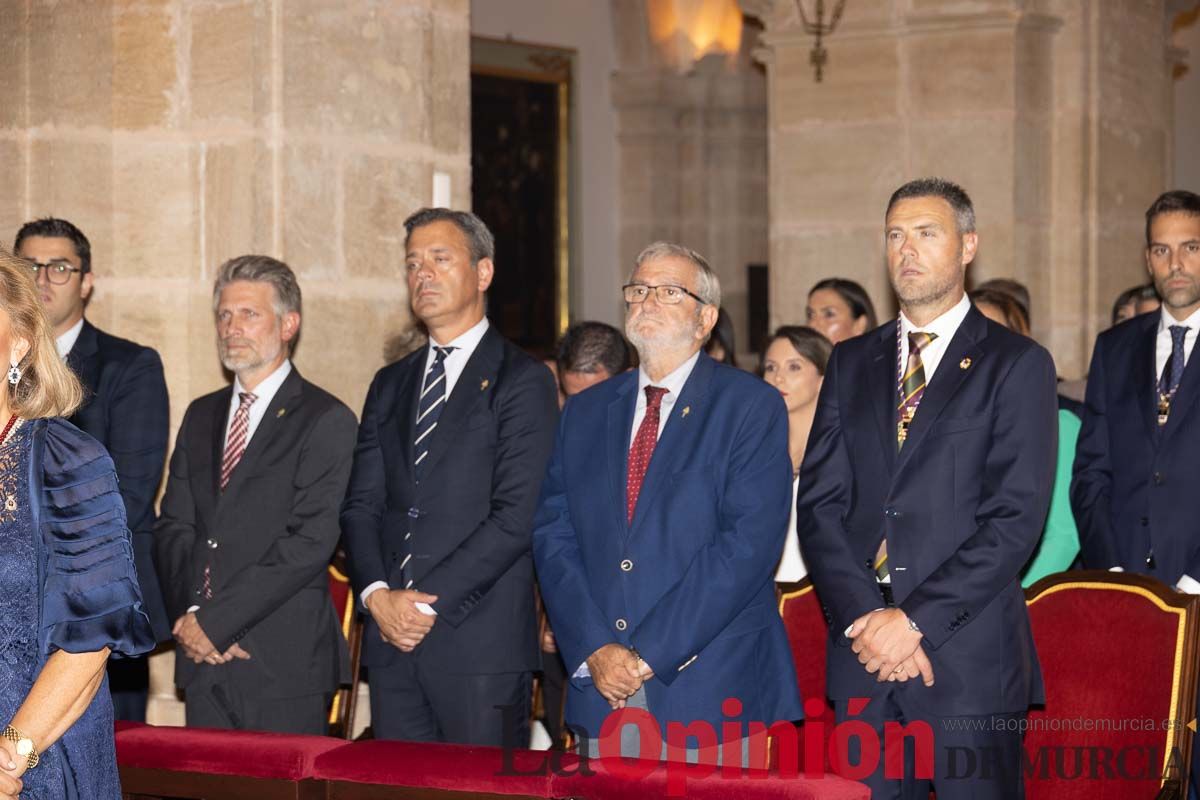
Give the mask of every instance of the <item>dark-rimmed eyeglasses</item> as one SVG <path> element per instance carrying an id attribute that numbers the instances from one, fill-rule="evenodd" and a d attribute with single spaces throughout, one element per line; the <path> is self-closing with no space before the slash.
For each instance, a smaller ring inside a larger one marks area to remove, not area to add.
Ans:
<path id="1" fill-rule="evenodd" d="M 653 291 L 658 303 L 664 305 L 672 305 L 679 304 L 686 297 L 691 297 L 702 305 L 707 305 L 706 301 L 694 293 L 684 287 L 676 285 L 660 285 L 656 286 L 635 283 L 622 286 L 624 299 L 626 303 L 634 304 L 643 303 Z"/>
<path id="2" fill-rule="evenodd" d="M 65 261 L 55 261 L 43 264 L 32 260 L 26 260 L 27 265 L 33 273 L 33 277 L 36 283 L 39 270 L 44 270 L 48 281 L 53 284 L 60 285 L 68 283 L 72 274 L 82 272 L 81 268 L 77 268 Z"/>

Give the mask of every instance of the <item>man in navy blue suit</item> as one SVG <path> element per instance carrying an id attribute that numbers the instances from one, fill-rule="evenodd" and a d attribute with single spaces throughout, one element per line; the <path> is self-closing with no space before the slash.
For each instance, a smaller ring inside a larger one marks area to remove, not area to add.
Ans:
<path id="1" fill-rule="evenodd" d="M 156 350 L 100 331 L 84 318 L 85 306 L 93 287 L 90 242 L 80 229 L 67 220 L 45 217 L 25 224 L 16 235 L 14 253 L 30 262 L 44 307 L 55 333 L 59 353 L 80 378 L 87 392 L 84 404 L 70 420 L 101 443 L 113 457 L 133 539 L 137 572 L 145 608 L 158 641 L 170 639 L 170 627 L 152 557 L 155 497 L 162 478 L 167 451 L 169 418 L 168 397 L 162 363 Z M 140 721 L 145 719 L 148 685 L 148 662 L 144 657 L 111 660 L 108 671 L 116 719 Z"/>
<path id="2" fill-rule="evenodd" d="M 1200 497 L 1194 481 L 1200 465 L 1200 413 L 1194 408 L 1200 391 L 1200 368 L 1190 359 L 1200 327 L 1200 195 L 1186 191 L 1170 191 L 1157 198 L 1146 213 L 1146 266 L 1162 301 L 1161 309 L 1140 315 L 1102 333 L 1097 339 L 1089 374 L 1081 434 L 1078 441 L 1070 499 L 1079 529 L 1084 566 L 1100 569 L 1117 569 L 1150 575 L 1184 592 L 1200 593 Z M 1193 782 L 1200 789 L 1200 771 L 1193 769 Z"/>
<path id="3" fill-rule="evenodd" d="M 738 722 L 744 738 L 750 721 L 796 720 L 802 716 L 793 662 L 775 602 L 773 574 L 789 519 L 790 481 L 786 411 L 778 393 L 752 375 L 714 362 L 701 351 L 716 321 L 720 300 L 719 281 L 701 255 L 676 244 L 656 243 L 642 252 L 624 293 L 627 335 L 639 354 L 641 366 L 571 397 L 565 407 L 536 519 L 534 553 L 542 593 L 570 679 L 566 715 L 568 724 L 588 740 L 591 752 L 610 752 L 594 743 L 609 712 L 627 705 L 647 709 L 665 734 L 670 723 L 704 722 L 717 733 L 725 720 Z M 676 743 L 692 751 L 713 746 L 716 741 L 703 736 Z M 621 749 L 626 753 L 637 739 L 625 727 Z"/>
<path id="4" fill-rule="evenodd" d="M 830 359 L 798 485 L 797 533 L 829 623 L 828 685 L 840 722 L 852 717 L 872 724 L 882 745 L 884 724 L 926 722 L 932 727 L 933 753 L 907 752 L 903 779 L 887 776 L 882 759 L 868 781 L 874 798 L 929 797 L 929 766 L 938 798 L 1017 798 L 1023 795 L 1020 724 L 1029 704 L 1043 701 L 1043 689 L 1019 576 L 1038 540 L 1047 513 L 1055 465 L 1056 419 L 1055 369 L 1050 355 L 1036 343 L 987 320 L 971 305 L 964 291 L 965 271 L 979 246 L 971 200 L 959 186 L 937 178 L 908 183 L 892 195 L 886 212 L 885 245 L 890 278 L 900 304 L 901 318 L 836 347 Z M 850 700 L 869 699 L 864 710 Z"/>
<path id="5" fill-rule="evenodd" d="M 530 541 L 533 515 L 558 413 L 553 376 L 542 364 L 505 339 L 486 318 L 486 292 L 494 275 L 494 237 L 475 214 L 438 208 L 420 210 L 405 221 L 406 274 L 413 312 L 428 328 L 430 344 L 376 373 L 364 406 L 350 483 L 340 516 L 352 579 L 369 614 L 364 635 L 363 662 L 369 669 L 372 724 L 376 738 L 492 745 L 527 746 L 532 672 L 540 666 Z"/>

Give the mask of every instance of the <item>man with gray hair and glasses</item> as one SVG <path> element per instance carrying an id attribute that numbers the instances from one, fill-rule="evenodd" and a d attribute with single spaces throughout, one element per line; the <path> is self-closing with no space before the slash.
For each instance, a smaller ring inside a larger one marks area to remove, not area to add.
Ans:
<path id="1" fill-rule="evenodd" d="M 625 333 L 640 355 L 640 368 L 617 376 L 567 401 L 543 489 L 534 532 L 534 551 L 542 593 L 570 679 L 566 717 L 592 755 L 666 753 L 667 757 L 717 763 L 717 733 L 727 721 L 741 723 L 732 749 L 749 765 L 765 764 L 765 741 L 745 742 L 750 722 L 792 721 L 803 717 L 791 654 L 775 602 L 773 575 L 788 525 L 791 482 L 786 410 L 779 393 L 750 374 L 715 362 L 702 351 L 719 313 L 720 289 L 717 277 L 701 255 L 683 246 L 659 242 L 644 249 L 623 292 L 626 308 Z M 667 747 L 641 739 L 634 724 L 621 725 L 618 736 L 596 740 L 607 715 L 626 706 L 647 709 L 667 735 Z M 683 725 L 691 727 L 687 737 L 675 737 Z"/>
<path id="2" fill-rule="evenodd" d="M 330 597 L 326 569 L 339 537 L 338 508 L 348 482 L 357 423 L 351 410 L 332 395 L 303 379 L 289 360 L 301 323 L 301 292 L 289 266 L 268 256 L 251 255 L 231 259 L 220 268 L 213 295 L 218 349 L 223 366 L 234 374 L 233 384 L 190 403 L 177 438 L 156 535 L 156 557 L 177 644 L 176 683 L 185 693 L 187 725 L 312 734 L 325 734 L 328 700 L 348 671 L 346 648 Z"/>

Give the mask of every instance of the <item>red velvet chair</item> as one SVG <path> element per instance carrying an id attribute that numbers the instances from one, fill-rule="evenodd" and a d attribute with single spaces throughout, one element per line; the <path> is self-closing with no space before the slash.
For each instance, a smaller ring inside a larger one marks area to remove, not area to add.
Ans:
<path id="1" fill-rule="evenodd" d="M 749 770 L 735 778 L 724 776 L 719 768 L 706 775 L 695 774 L 696 766 L 647 762 L 610 766 L 607 760 L 592 760 L 589 767 L 593 775 L 557 775 L 552 778 L 553 796 L 575 798 L 583 800 L 640 800 L 647 798 L 685 797 L 691 800 L 869 800 L 870 790 L 863 784 L 831 775 L 808 779 L 802 775 L 785 777 L 768 770 Z"/>
<path id="2" fill-rule="evenodd" d="M 312 776 L 326 782 L 327 800 L 404 800 L 491 798 L 534 800 L 551 797 L 550 753 L 524 750 L 514 751 L 508 761 L 501 748 L 375 740 L 358 742 L 317 756 Z"/>
<path id="3" fill-rule="evenodd" d="M 1026 736 L 1026 797 L 1030 800 L 1128 800 L 1186 797 L 1193 732 L 1185 726 L 1195 718 L 1200 600 L 1145 577 L 1120 573 L 1090 571 L 1061 573 L 1040 580 L 1027 590 L 1027 601 L 1048 699 L 1044 708 L 1030 711 Z"/>
<path id="4" fill-rule="evenodd" d="M 143 725 L 119 730 L 116 735 L 116 749 L 123 791 L 127 797 L 216 798 L 223 800 L 324 800 L 324 784 L 312 778 L 314 762 L 322 754 L 346 746 L 343 741 L 328 737 L 300 736 L 255 732 Z"/>
<path id="5" fill-rule="evenodd" d="M 834 712 L 827 699 L 826 686 L 826 650 L 828 638 L 828 628 L 821 605 L 811 581 L 807 578 L 797 583 L 778 583 L 779 608 L 791 647 L 800 691 L 805 704 L 806 717 L 811 719 L 814 708 L 819 701 L 820 717 L 827 735 L 834 730 L 836 722 Z M 826 749 L 826 772 L 831 770 L 827 747 Z M 803 722 L 798 739 L 803 742 Z M 773 750 L 773 760 L 778 756 Z"/>
<path id="6" fill-rule="evenodd" d="M 348 576 L 332 563 L 328 569 L 330 593 L 349 648 L 351 674 L 350 683 L 342 685 L 334 695 L 328 720 L 330 734 L 348 740 L 352 738 L 355 720 L 361 663 L 363 624 L 356 610 L 356 600 Z"/>

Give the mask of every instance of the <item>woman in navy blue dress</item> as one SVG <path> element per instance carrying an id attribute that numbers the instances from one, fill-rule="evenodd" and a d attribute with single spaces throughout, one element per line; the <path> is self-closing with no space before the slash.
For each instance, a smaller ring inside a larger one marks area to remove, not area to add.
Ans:
<path id="1" fill-rule="evenodd" d="M 114 750 L 112 706 L 105 684 L 105 664 L 110 654 L 135 655 L 152 649 L 154 641 L 136 581 L 130 536 L 112 461 L 102 446 L 61 418 L 70 414 L 83 398 L 79 382 L 58 357 L 50 327 L 42 311 L 36 281 L 46 279 L 38 267 L 0 250 L 0 358 L 8 358 L 8 373 L 0 388 L 0 726 L 0 800 L 119 799 L 120 791 Z"/>

